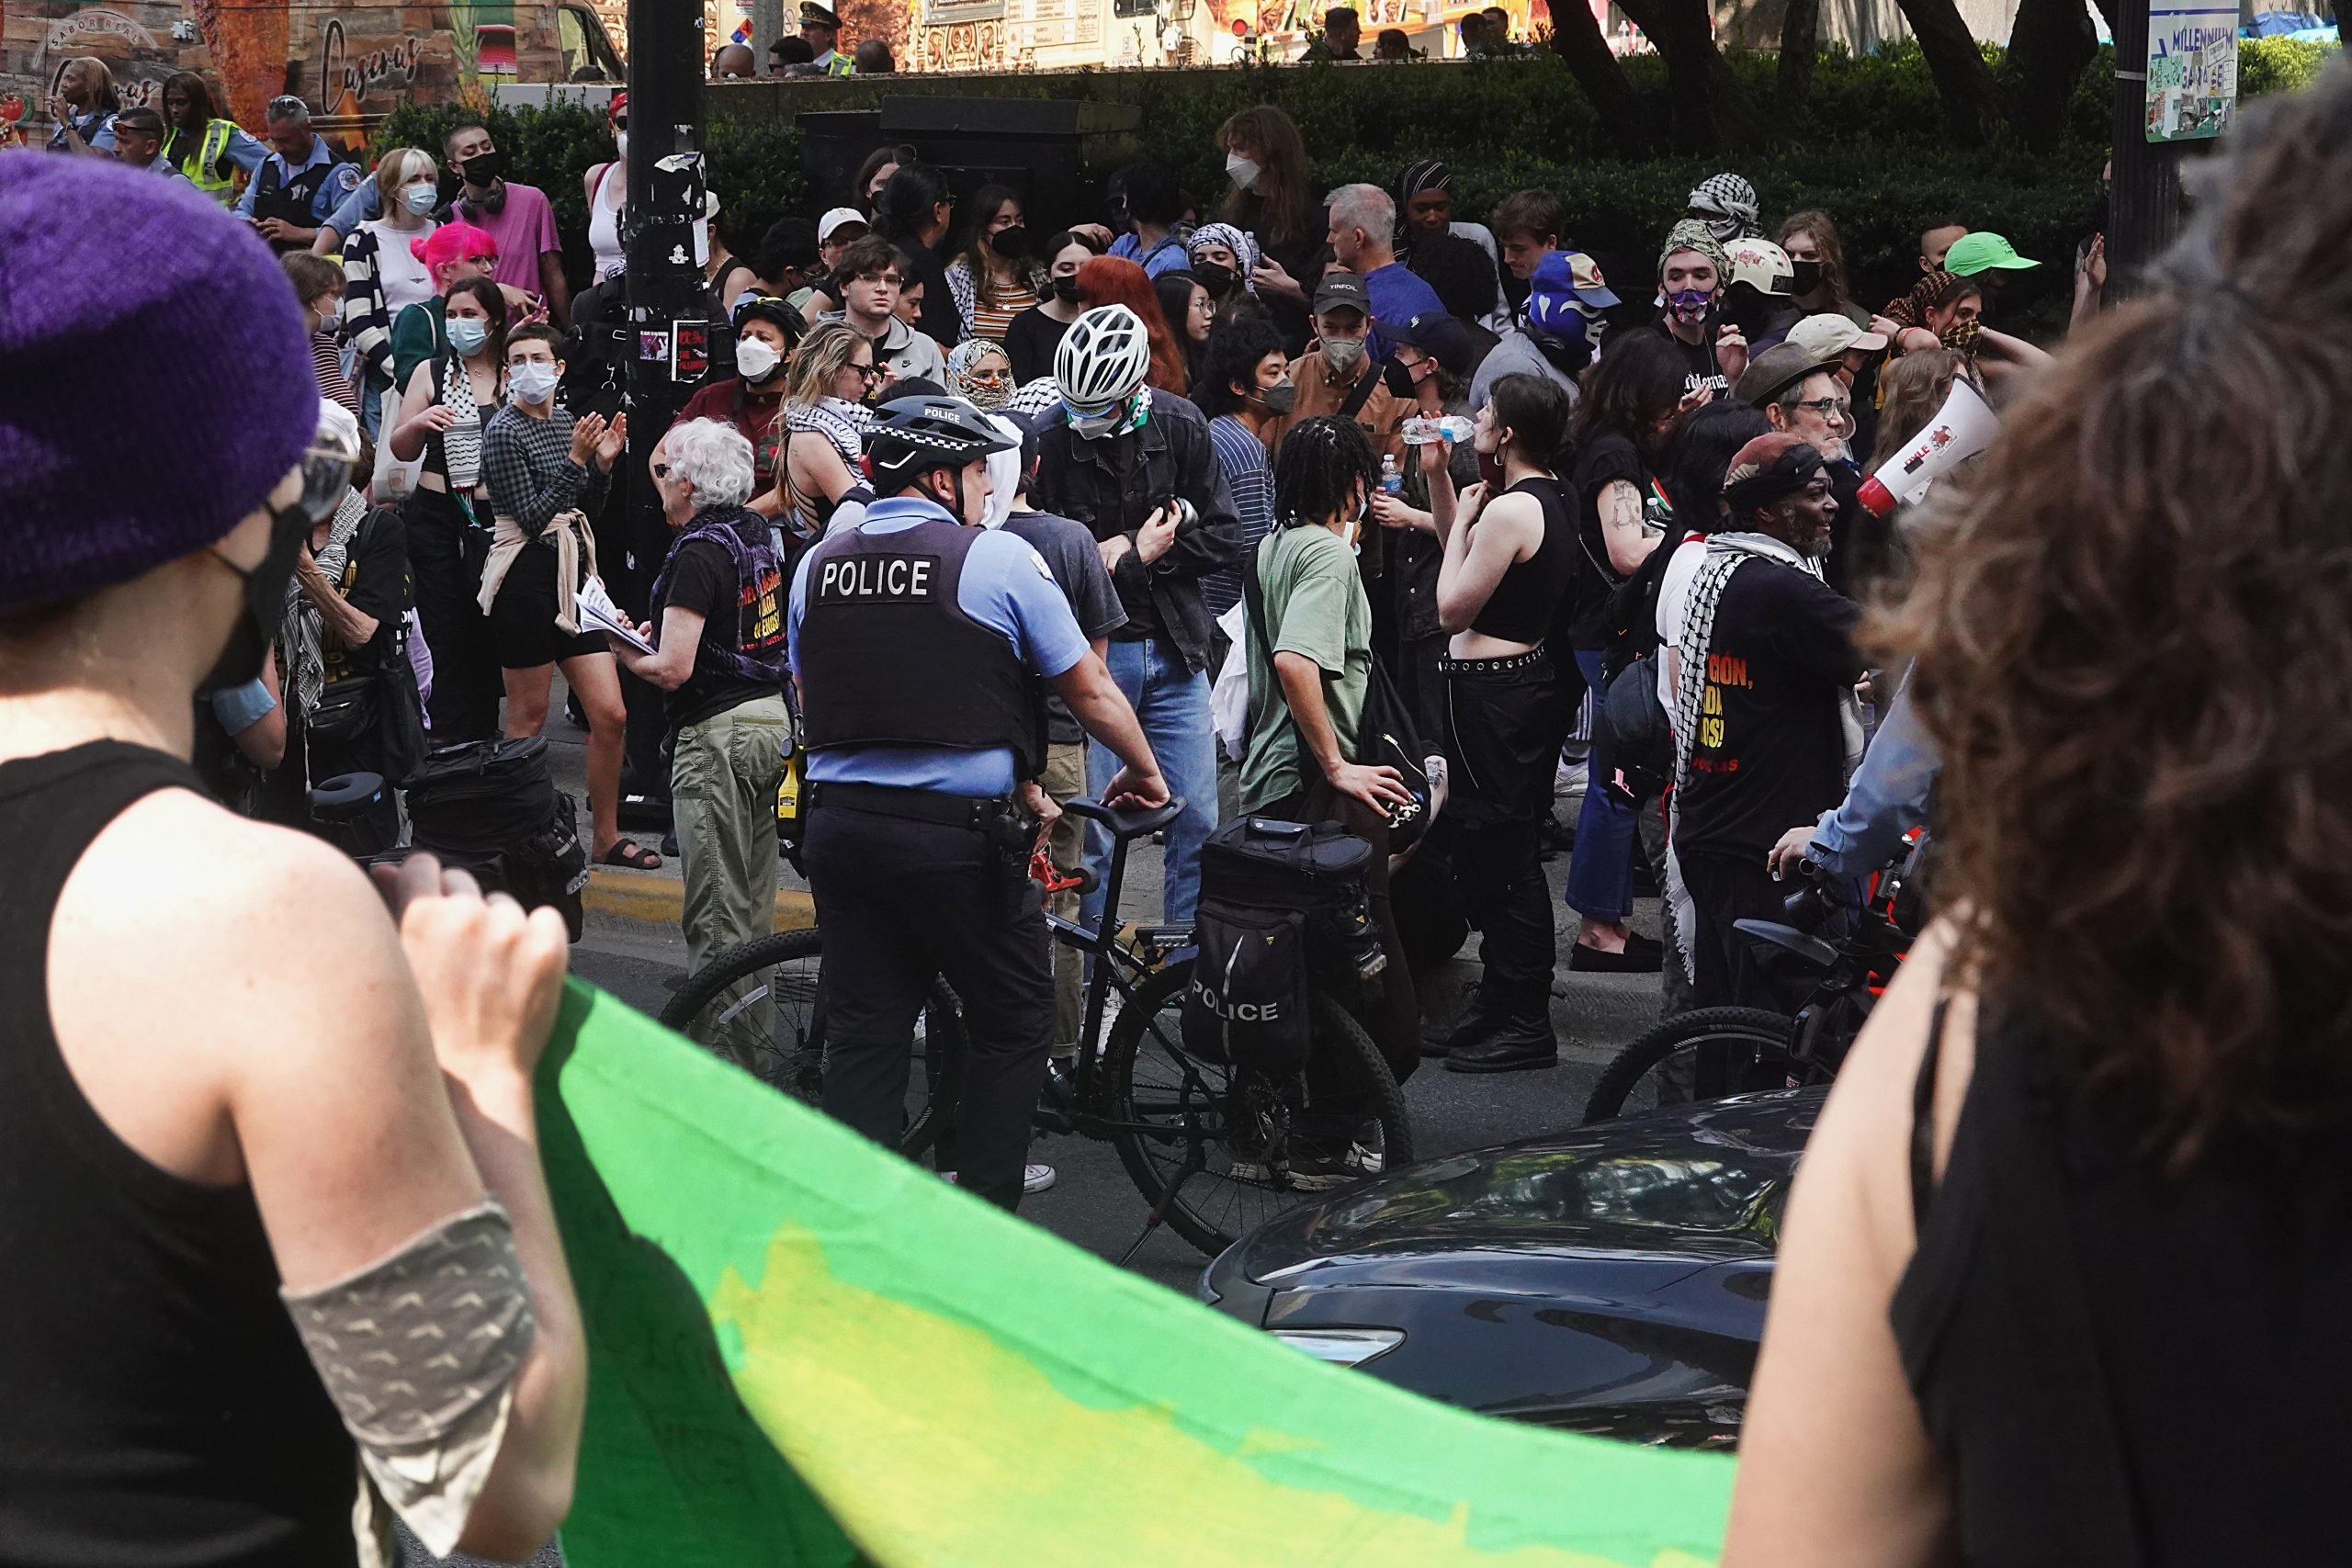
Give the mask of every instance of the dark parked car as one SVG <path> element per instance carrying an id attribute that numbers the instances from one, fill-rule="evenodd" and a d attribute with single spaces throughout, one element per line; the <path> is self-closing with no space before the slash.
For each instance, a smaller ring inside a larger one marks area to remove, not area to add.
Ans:
<path id="1" fill-rule="evenodd" d="M 1202 1298 L 1303 1349 L 1426 1395 L 1493 1416 L 1670 1446 L 1728 1447 L 1736 1442 L 1765 1314 L 1781 1213 L 1797 1160 L 1826 1091 L 1814 1088 L 1684 1106 L 1416 1166 L 1291 1210 L 1236 1243 L 1204 1272 Z"/>

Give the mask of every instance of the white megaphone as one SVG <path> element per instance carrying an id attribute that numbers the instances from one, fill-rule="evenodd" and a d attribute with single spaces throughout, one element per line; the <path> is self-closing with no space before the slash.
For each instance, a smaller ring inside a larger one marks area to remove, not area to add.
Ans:
<path id="1" fill-rule="evenodd" d="M 1900 505 L 1917 502 L 1934 481 L 1960 462 L 1984 450 L 1999 428 L 1997 420 L 1980 392 L 1965 378 L 1956 378 L 1947 400 L 1920 433 L 1883 463 L 1860 489 L 1857 500 L 1873 516 L 1884 518 Z"/>

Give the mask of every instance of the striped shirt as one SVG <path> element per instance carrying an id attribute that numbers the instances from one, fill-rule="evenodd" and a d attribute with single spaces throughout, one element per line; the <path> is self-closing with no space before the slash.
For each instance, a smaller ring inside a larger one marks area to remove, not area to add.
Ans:
<path id="1" fill-rule="evenodd" d="M 979 299 L 975 276 L 967 262 L 960 258 L 948 267 L 946 276 L 961 318 L 965 337 L 1003 342 L 1012 318 L 1039 304 L 1039 296 L 1026 281 L 1010 288 L 995 288 L 996 303 L 988 305 Z"/>
<path id="2" fill-rule="evenodd" d="M 1219 415 L 1208 421 L 1211 444 L 1230 489 L 1245 547 L 1241 560 L 1202 578 L 1202 592 L 1212 619 L 1222 616 L 1241 597 L 1241 572 L 1274 523 L 1274 492 L 1267 449 L 1260 437 L 1234 415 Z"/>

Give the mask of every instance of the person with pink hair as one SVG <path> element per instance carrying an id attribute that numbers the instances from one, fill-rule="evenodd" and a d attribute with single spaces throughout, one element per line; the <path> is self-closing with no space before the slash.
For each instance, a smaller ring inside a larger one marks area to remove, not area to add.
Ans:
<path id="1" fill-rule="evenodd" d="M 405 387 L 414 367 L 443 353 L 447 346 L 444 305 L 450 289 L 468 276 L 492 277 L 499 253 L 495 239 L 486 231 L 465 221 L 446 222 L 424 238 L 411 243 L 411 254 L 424 265 L 433 281 L 434 298 L 401 310 L 392 324 L 390 343 L 394 386 Z M 544 310 L 527 292 L 502 284 L 510 327 L 519 327 L 544 317 Z"/>

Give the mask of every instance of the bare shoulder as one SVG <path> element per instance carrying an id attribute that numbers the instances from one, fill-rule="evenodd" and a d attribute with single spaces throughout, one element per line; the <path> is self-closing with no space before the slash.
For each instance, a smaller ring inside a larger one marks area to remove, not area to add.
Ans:
<path id="1" fill-rule="evenodd" d="M 1914 1247 L 1909 1181 L 1914 1090 L 1935 1024 L 1939 999 L 1946 1001 L 1934 1102 L 1937 1167 L 1939 1171 L 1973 1066 L 1975 1004 L 1974 993 L 1957 984 L 1950 964 L 1957 933 L 1948 919 L 1938 919 L 1924 932 L 1864 1028 L 1842 1067 L 1808 1147 L 1806 1164 L 1849 1189 L 1866 1213 L 1875 1253 L 1898 1273 Z"/>

